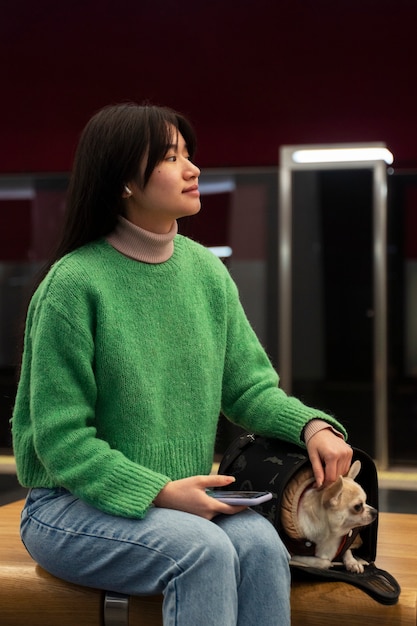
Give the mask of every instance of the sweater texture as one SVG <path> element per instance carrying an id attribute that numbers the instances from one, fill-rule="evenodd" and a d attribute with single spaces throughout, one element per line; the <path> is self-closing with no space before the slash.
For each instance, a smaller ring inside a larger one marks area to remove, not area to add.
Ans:
<path id="1" fill-rule="evenodd" d="M 121 253 L 104 240 L 93 242 L 67 255 L 54 265 L 33 296 L 28 312 L 21 373 L 12 421 L 13 444 L 19 481 L 26 487 L 62 487 L 104 512 L 127 517 L 143 518 L 158 493 L 170 480 L 209 473 L 212 465 L 218 417 L 221 411 L 234 423 L 262 435 L 278 437 L 302 445 L 301 434 L 307 422 L 320 417 L 346 435 L 342 426 L 330 416 L 286 395 L 278 386 L 278 377 L 247 319 L 240 303 L 236 286 L 222 262 L 202 246 L 181 235 L 175 235 L 172 255 L 162 263 L 140 262 Z"/>

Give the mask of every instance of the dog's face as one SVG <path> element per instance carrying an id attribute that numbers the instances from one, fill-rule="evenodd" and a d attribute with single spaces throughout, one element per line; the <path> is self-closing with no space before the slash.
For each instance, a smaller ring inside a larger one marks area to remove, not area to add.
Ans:
<path id="1" fill-rule="evenodd" d="M 358 460 L 353 463 L 347 476 L 339 478 L 336 482 L 322 490 L 321 498 L 323 507 L 323 511 L 327 518 L 329 527 L 334 534 L 339 533 L 341 536 L 346 534 L 352 529 L 358 527 L 367 525 L 374 521 L 377 515 L 377 510 L 366 503 L 366 493 L 358 483 L 354 480 L 360 471 L 361 465 Z"/>

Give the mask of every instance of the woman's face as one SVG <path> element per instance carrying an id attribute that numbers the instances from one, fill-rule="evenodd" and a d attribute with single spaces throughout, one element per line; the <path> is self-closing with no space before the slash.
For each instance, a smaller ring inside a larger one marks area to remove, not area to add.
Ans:
<path id="1" fill-rule="evenodd" d="M 127 192 L 122 195 L 126 200 L 126 218 L 133 223 L 149 231 L 162 234 L 170 231 L 174 222 L 177 218 L 197 214 L 201 207 L 198 180 L 201 170 L 190 161 L 188 150 L 183 136 L 173 127 L 172 141 L 163 160 L 154 169 L 144 190 L 133 180 L 128 183 L 131 195 Z"/>

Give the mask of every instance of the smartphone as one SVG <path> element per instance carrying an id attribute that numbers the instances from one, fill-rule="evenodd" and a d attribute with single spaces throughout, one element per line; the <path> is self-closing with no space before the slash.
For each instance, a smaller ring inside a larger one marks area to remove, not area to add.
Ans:
<path id="1" fill-rule="evenodd" d="M 214 490 L 207 490 L 208 495 L 228 504 L 246 506 L 254 506 L 272 499 L 272 493 L 265 491 L 244 491 L 222 490 L 212 489 Z"/>

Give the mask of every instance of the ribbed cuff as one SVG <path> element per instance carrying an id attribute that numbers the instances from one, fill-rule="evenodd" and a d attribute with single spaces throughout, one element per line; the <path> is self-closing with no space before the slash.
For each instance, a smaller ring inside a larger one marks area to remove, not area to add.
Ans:
<path id="1" fill-rule="evenodd" d="M 319 418 L 315 418 L 308 422 L 304 429 L 303 436 L 306 446 L 314 435 L 322 430 L 326 429 L 330 429 L 337 436 L 344 439 L 343 434 L 338 431 L 331 425 L 327 422 Z"/>

